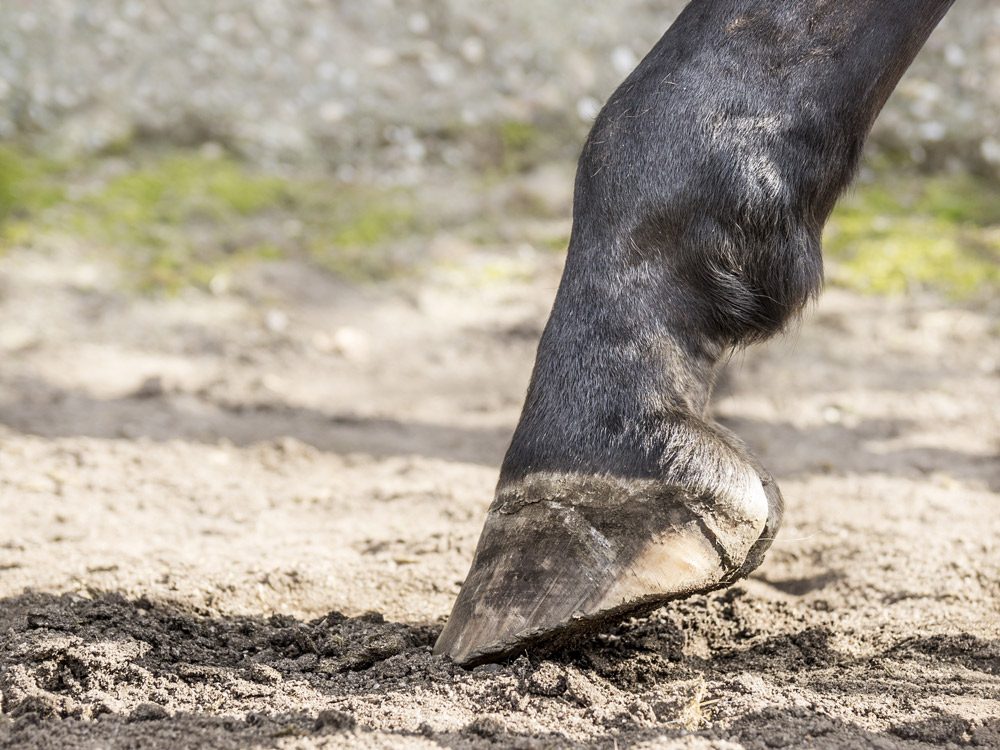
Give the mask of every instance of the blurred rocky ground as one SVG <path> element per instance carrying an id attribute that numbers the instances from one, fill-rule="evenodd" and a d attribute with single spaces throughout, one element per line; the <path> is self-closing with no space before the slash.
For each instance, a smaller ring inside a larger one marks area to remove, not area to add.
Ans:
<path id="1" fill-rule="evenodd" d="M 322 164 L 340 170 L 342 178 L 368 166 L 414 176 L 426 165 L 474 163 L 483 141 L 465 134 L 525 122 L 564 137 L 571 154 L 604 99 L 662 33 L 683 5 L 679 0 L 622 0 L 616 3 L 556 0 L 255 0 L 4 0 L 0 5 L 0 140 L 17 140 L 59 155 L 113 151 L 147 139 L 181 146 L 214 142 L 255 161 Z M 1000 6 L 989 0 L 960 0 L 934 35 L 893 97 L 876 127 L 872 145 L 933 166 L 961 163 L 1000 174 Z"/>

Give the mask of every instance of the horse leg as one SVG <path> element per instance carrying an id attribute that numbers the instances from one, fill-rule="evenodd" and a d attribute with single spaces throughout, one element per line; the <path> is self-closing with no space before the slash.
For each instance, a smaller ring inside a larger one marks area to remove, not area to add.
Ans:
<path id="1" fill-rule="evenodd" d="M 867 134 L 890 92 L 953 0 L 694 0 L 604 106 L 584 146 L 576 177 L 573 226 L 563 278 L 541 342 L 520 422 L 512 439 L 469 575 L 434 651 L 465 665 L 502 657 L 527 648 L 551 648 L 623 617 L 647 612 L 672 599 L 717 588 L 748 574 L 760 563 L 780 523 L 783 500 L 772 478 L 740 440 L 705 416 L 717 367 L 733 348 L 766 339 L 796 316 L 822 285 L 821 230 L 841 190 L 856 169 Z"/>

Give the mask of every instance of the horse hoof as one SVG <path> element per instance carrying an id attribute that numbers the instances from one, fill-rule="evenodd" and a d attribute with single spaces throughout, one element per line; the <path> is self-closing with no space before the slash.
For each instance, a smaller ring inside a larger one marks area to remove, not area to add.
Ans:
<path id="1" fill-rule="evenodd" d="M 695 496 L 681 488 L 655 481 L 573 477 L 523 481 L 518 489 L 501 491 L 489 512 L 470 571 L 434 651 L 467 666 L 501 659 L 526 650 L 549 651 L 627 617 L 645 614 L 671 600 L 726 585 L 756 567 L 768 545 L 763 532 L 776 524 L 781 500 L 774 483 L 755 481 L 728 500 Z"/>

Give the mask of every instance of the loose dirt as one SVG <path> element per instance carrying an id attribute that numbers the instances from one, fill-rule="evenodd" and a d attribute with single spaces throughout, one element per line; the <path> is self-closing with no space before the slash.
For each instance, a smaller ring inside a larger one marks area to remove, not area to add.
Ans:
<path id="1" fill-rule="evenodd" d="M 187 292 L 172 300 L 137 299 L 117 293 L 113 268 L 24 249 L 0 260 L 0 748 L 93 748 L 562 747 L 580 743 L 606 748 L 845 748 L 1000 747 L 1000 310 L 962 307 L 932 297 L 885 301 L 831 289 L 797 332 L 734 358 L 715 398 L 715 414 L 750 443 L 780 481 L 788 506 L 784 527 L 760 571 L 731 589 L 677 603 L 545 660 L 528 657 L 467 671 L 429 653 L 469 564 L 558 278 L 559 258 L 527 253 L 513 259 L 469 257 L 416 283 L 359 289 L 292 263 L 241 271 L 225 294 Z"/>

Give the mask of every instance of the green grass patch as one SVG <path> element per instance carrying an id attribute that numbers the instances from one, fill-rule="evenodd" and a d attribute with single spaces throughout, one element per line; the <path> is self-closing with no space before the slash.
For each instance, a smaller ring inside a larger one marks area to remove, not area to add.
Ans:
<path id="1" fill-rule="evenodd" d="M 0 145 L 0 227 L 8 222 L 45 209 L 65 199 L 65 191 L 62 181 L 68 169 L 67 164 L 24 152 L 12 147 Z"/>
<path id="2" fill-rule="evenodd" d="M 84 202 L 96 212 L 113 215 L 124 221 L 144 222 L 180 225 L 205 217 L 223 219 L 231 216 L 252 214 L 288 201 L 290 196 L 286 181 L 278 177 L 252 174 L 231 157 L 208 158 L 196 155 L 183 154 L 168 156 L 124 174 L 109 181 L 103 189 Z"/>
<path id="3" fill-rule="evenodd" d="M 0 148 L 0 248 L 30 244 L 43 249 L 54 236 L 68 237 L 93 253 L 112 257 L 124 271 L 128 285 L 141 292 L 172 293 L 188 285 L 207 287 L 217 273 L 260 260 L 299 258 L 354 280 L 378 280 L 398 273 L 403 266 L 392 247 L 423 230 L 422 214 L 412 191 L 339 184 L 329 180 L 297 178 L 257 172 L 230 155 L 210 156 L 188 151 L 132 154 L 127 158 L 99 159 L 59 165 L 10 149 Z"/>
<path id="4" fill-rule="evenodd" d="M 922 289 L 936 290 L 957 299 L 995 297 L 1000 290 L 1000 184 L 970 175 L 917 176 L 902 172 L 879 174 L 873 183 L 860 185 L 841 201 L 830 220 L 824 238 L 824 248 L 830 263 L 830 282 L 868 293 L 901 294 Z"/>
<path id="5" fill-rule="evenodd" d="M 495 181 L 517 174 L 527 172 L 541 165 L 564 160 L 575 161 L 586 134 L 580 123 L 549 114 L 538 120 L 512 119 L 485 122 L 475 126 L 457 125 L 438 134 L 439 140 L 465 143 L 471 147 L 475 154 L 472 165 L 490 180 Z"/>
<path id="6" fill-rule="evenodd" d="M 539 161 L 539 152 L 544 150 L 544 133 L 534 123 L 516 120 L 509 120 L 501 122 L 497 127 L 496 133 L 499 140 L 500 152 L 499 167 L 503 173 L 515 173 L 529 168 Z"/>
<path id="7" fill-rule="evenodd" d="M 24 171 L 22 161 L 17 153 L 9 149 L 4 148 L 0 150 L 0 221 L 4 221 L 14 210 L 17 206 L 19 193 L 19 185 L 24 181 Z"/>
<path id="8" fill-rule="evenodd" d="M 389 279 L 412 269 L 398 250 L 408 239 L 425 237 L 433 230 L 413 190 L 401 188 L 379 189 L 369 186 L 340 187 L 309 193 L 300 205 L 300 214 L 310 230 L 307 248 L 311 261 L 340 276 L 353 281 L 373 281 Z"/>
<path id="9" fill-rule="evenodd" d="M 274 233 L 243 221 L 256 216 L 275 216 L 294 202 L 288 181 L 274 176 L 253 174 L 231 157 L 211 158 L 192 154 L 173 154 L 135 164 L 64 204 L 60 217 L 62 226 L 73 235 L 113 251 L 132 282 L 142 291 L 174 292 L 187 285 L 207 286 L 216 273 L 224 268 L 251 260 L 281 255 Z"/>

